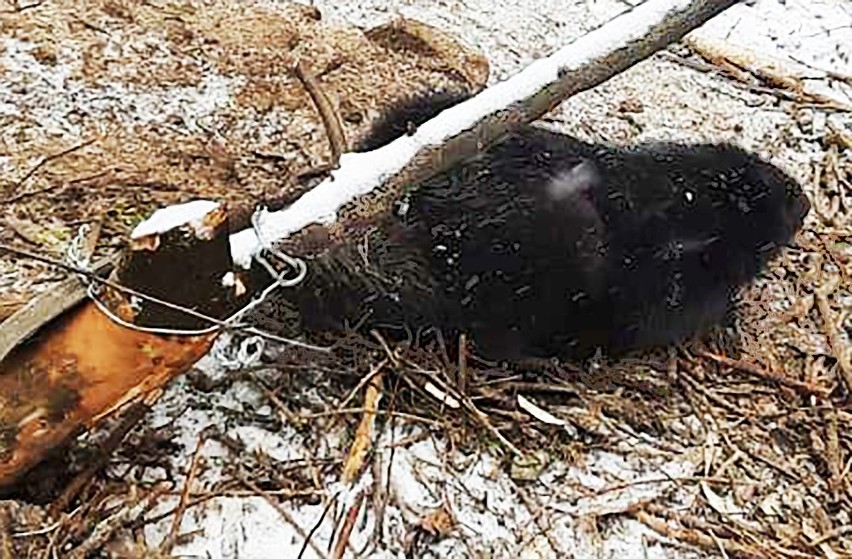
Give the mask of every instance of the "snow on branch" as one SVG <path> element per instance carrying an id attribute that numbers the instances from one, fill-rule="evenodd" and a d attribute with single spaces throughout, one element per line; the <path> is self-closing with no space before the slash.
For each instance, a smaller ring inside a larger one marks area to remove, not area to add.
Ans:
<path id="1" fill-rule="evenodd" d="M 347 204 L 381 186 L 393 192 L 434 175 L 496 141 L 514 126 L 538 119 L 570 96 L 598 85 L 674 42 L 734 4 L 739 0 L 648 0 L 545 58 L 535 62 L 513 77 L 489 88 L 472 98 L 443 112 L 418 128 L 414 135 L 402 137 L 372 152 L 344 154 L 340 159 L 340 166 L 332 175 L 287 208 L 264 216 L 260 224 L 262 237 L 271 242 L 282 239 L 314 223 L 329 224 L 336 220 L 338 211 Z M 230 239 L 233 258 L 237 264 L 248 267 L 254 254 L 262 248 L 254 230 L 250 229 L 233 234 Z"/>

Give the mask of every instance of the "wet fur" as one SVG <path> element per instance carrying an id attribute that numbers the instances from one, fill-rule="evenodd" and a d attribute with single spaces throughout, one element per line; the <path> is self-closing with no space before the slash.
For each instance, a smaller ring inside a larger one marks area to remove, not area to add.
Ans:
<path id="1" fill-rule="evenodd" d="M 733 289 L 753 279 L 780 247 L 792 240 L 810 206 L 797 183 L 779 169 L 734 146 L 660 143 L 623 149 L 591 144 L 530 125 L 524 126 L 482 154 L 416 187 L 400 205 L 400 212 L 382 222 L 372 234 L 337 247 L 311 262 L 306 284 L 291 295 L 306 330 L 330 330 L 364 319 L 369 326 L 440 327 L 448 336 L 468 331 L 481 354 L 494 359 L 530 357 L 582 358 L 601 348 L 612 354 L 642 347 L 673 343 L 703 331 L 724 318 Z M 367 139 L 359 148 L 376 147 L 411 129 L 450 104 L 442 97 L 435 106 L 427 99 L 414 99 L 376 124 L 377 136 Z"/>

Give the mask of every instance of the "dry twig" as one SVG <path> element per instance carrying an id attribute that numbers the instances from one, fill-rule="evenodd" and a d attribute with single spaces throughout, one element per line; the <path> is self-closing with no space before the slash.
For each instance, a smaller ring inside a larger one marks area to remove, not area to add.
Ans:
<path id="1" fill-rule="evenodd" d="M 187 475 L 183 485 L 179 502 L 174 514 L 173 521 L 168 535 L 160 547 L 160 552 L 165 556 L 169 556 L 179 536 L 179 531 L 188 503 L 188 496 L 197 473 L 200 454 L 205 442 L 204 433 L 197 438 L 196 447 L 192 457 Z"/>
<path id="2" fill-rule="evenodd" d="M 61 158 L 87 146 L 93 143 L 96 140 L 92 139 L 73 146 L 55 154 L 44 156 L 20 179 L 13 184 L 15 189 L 19 188 L 45 165 L 54 160 Z M 30 196 L 46 191 L 48 189 L 43 189 L 38 191 L 21 193 L 1 201 L 0 204 L 10 204 Z"/>
<path id="3" fill-rule="evenodd" d="M 723 365 L 747 374 L 791 388 L 805 395 L 814 395 L 823 398 L 827 398 L 831 392 L 823 388 L 815 386 L 811 384 L 792 379 L 780 374 L 762 369 L 753 364 L 744 361 L 732 359 L 704 351 L 698 351 L 699 356 L 705 357 Z"/>
<path id="4" fill-rule="evenodd" d="M 69 555 L 69 559 L 85 559 L 108 543 L 117 532 L 132 522 L 146 511 L 156 504 L 157 499 L 167 490 L 166 485 L 160 485 L 143 497 L 135 499 L 132 503 L 125 506 L 118 512 L 99 524 L 89 538 L 80 545 Z"/>
<path id="5" fill-rule="evenodd" d="M 840 320 L 835 315 L 828 301 L 828 297 L 840 284 L 840 276 L 835 276 L 814 290 L 818 308 L 823 317 L 825 330 L 831 347 L 836 357 L 842 378 L 846 386 L 848 393 L 852 394 L 852 347 L 841 333 L 843 320 L 846 316 L 845 312 Z"/>
<path id="6" fill-rule="evenodd" d="M 346 152 L 348 148 L 339 115 L 318 81 L 309 70 L 303 61 L 299 60 L 294 68 L 294 72 L 312 98 L 323 123 L 328 137 L 332 156 L 331 168 L 336 168 L 341 155 Z"/>
<path id="7" fill-rule="evenodd" d="M 728 539 L 714 538 L 697 530 L 686 528 L 675 528 L 663 520 L 642 510 L 634 512 L 634 516 L 638 520 L 665 537 L 684 542 L 690 545 L 714 551 L 721 549 L 737 557 L 742 557 L 748 559 L 765 559 L 766 555 L 751 547 Z"/>
<path id="8" fill-rule="evenodd" d="M 382 396 L 382 390 L 383 376 L 380 371 L 384 360 L 369 373 L 364 400 L 364 406 L 365 410 L 357 429 L 354 440 L 347 459 L 343 466 L 342 481 L 348 488 L 356 478 L 364 466 L 366 457 L 373 440 L 373 432 L 378 404 Z M 340 559 L 343 555 L 348 544 L 350 535 L 365 497 L 361 491 L 344 517 L 344 523 L 340 529 L 334 548 L 332 556 L 336 559 Z"/>
<path id="9" fill-rule="evenodd" d="M 238 473 L 239 480 L 258 496 L 260 496 L 269 503 L 282 519 L 286 521 L 303 540 L 307 541 L 316 554 L 321 558 L 326 559 L 328 558 L 327 554 L 314 542 L 310 538 L 308 534 L 296 521 L 291 514 L 287 511 L 273 498 L 271 494 L 265 491 L 248 479 L 242 473 Z"/>
<path id="10" fill-rule="evenodd" d="M 11 516 L 5 507 L 0 506 L 0 559 L 14 559 L 14 550 L 11 532 Z"/>

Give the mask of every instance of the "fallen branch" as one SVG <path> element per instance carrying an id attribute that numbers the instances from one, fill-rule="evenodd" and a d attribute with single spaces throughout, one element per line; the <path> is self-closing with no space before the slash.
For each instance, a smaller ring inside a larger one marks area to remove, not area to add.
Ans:
<path id="1" fill-rule="evenodd" d="M 344 517 L 344 522 L 339 533 L 337 540 L 333 549 L 332 559 L 342 559 L 347 548 L 350 544 L 349 539 L 356 522 L 364 501 L 364 492 L 359 492 Z"/>
<path id="2" fill-rule="evenodd" d="M 20 179 L 12 184 L 16 189 L 19 188 L 28 180 L 38 172 L 43 166 L 52 161 L 66 156 L 87 146 L 93 143 L 96 140 L 92 139 L 73 146 L 54 154 L 44 156 Z M 0 204 L 10 204 L 18 201 L 26 197 L 37 194 L 43 190 L 21 193 L 11 197 L 0 200 Z"/>
<path id="3" fill-rule="evenodd" d="M 380 366 L 369 375 L 369 381 L 366 386 L 364 398 L 364 413 L 359 424 L 348 456 L 343 468 L 342 481 L 345 487 L 350 488 L 362 470 L 369 450 L 373 442 L 375 420 L 378 408 L 378 404 L 381 399 L 383 378 Z M 349 539 L 363 502 L 365 489 L 361 489 L 344 516 L 344 522 L 339 531 L 332 555 L 333 559 L 341 559 L 349 543 Z"/>
<path id="4" fill-rule="evenodd" d="M 741 557 L 749 559 L 759 559 L 767 557 L 766 554 L 754 548 L 729 540 L 724 540 L 718 537 L 712 537 L 696 530 L 685 528 L 677 528 L 667 523 L 666 521 L 640 510 L 634 513 L 635 518 L 662 536 L 707 550 L 716 551 L 721 549 L 735 557 Z"/>
<path id="5" fill-rule="evenodd" d="M 205 442 L 204 434 L 197 438 L 195 451 L 194 451 L 181 493 L 178 505 L 175 511 L 171 527 L 168 535 L 162 543 L 160 547 L 160 553 L 164 556 L 170 556 L 174 547 L 177 542 L 180 535 L 180 528 L 189 502 L 188 497 L 195 479 L 197 472 L 200 455 Z"/>
<path id="6" fill-rule="evenodd" d="M 0 507 L 0 559 L 13 559 L 14 555 L 14 549 L 12 541 L 11 526 L 11 515 L 4 507 Z"/>
<path id="7" fill-rule="evenodd" d="M 167 490 L 166 484 L 160 484 L 152 489 L 147 495 L 140 495 L 131 499 L 125 506 L 119 508 L 117 513 L 99 523 L 94 529 L 89 538 L 67 555 L 71 559 L 87 559 L 109 542 L 117 532 L 123 529 L 156 505 L 159 499 Z"/>
<path id="8" fill-rule="evenodd" d="M 772 88 L 776 88 L 789 93 L 802 102 L 808 102 L 831 109 L 850 112 L 851 107 L 832 98 L 818 93 L 807 91 L 806 82 L 789 63 L 742 47 L 703 37 L 692 36 L 685 42 L 689 48 L 734 79 L 748 85 L 754 82 L 748 78 L 753 77 Z"/>
<path id="9" fill-rule="evenodd" d="M 831 308 L 828 298 L 840 285 L 840 277 L 835 277 L 825 281 L 823 285 L 818 286 L 814 291 L 818 309 L 822 315 L 826 335 L 830 346 L 836 357 L 841 377 L 846 385 L 847 392 L 852 394 L 852 346 L 843 333 L 843 324 L 847 315 L 844 311 L 841 315 L 841 319 L 837 317 Z"/>
<path id="10" fill-rule="evenodd" d="M 291 526 L 298 536 L 308 543 L 317 556 L 323 559 L 327 559 L 328 555 L 313 541 L 309 535 L 289 512 L 283 508 L 279 502 L 274 499 L 271 494 L 267 492 L 251 481 L 244 475 L 241 472 L 238 476 L 241 482 L 258 496 L 262 497 L 278 514 L 281 518 Z"/>

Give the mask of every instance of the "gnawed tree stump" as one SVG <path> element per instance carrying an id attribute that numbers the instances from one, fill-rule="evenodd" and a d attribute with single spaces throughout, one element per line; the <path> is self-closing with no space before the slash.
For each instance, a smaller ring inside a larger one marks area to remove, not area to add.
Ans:
<path id="1" fill-rule="evenodd" d="M 11 484 L 49 451 L 76 433 L 130 403 L 154 399 L 166 383 L 189 368 L 208 351 L 219 330 L 207 320 L 154 302 L 113 286 L 119 285 L 217 319 L 225 318 L 244 302 L 246 290 L 240 278 L 233 274 L 228 242 L 228 219 L 226 211 L 216 204 L 198 203 L 175 207 L 137 229 L 128 249 L 99 297 L 107 312 L 87 300 L 41 330 L 32 340 L 13 351 L 0 365 L 0 488 Z M 163 335 L 136 328 L 177 328 L 199 332 L 195 335 Z"/>

